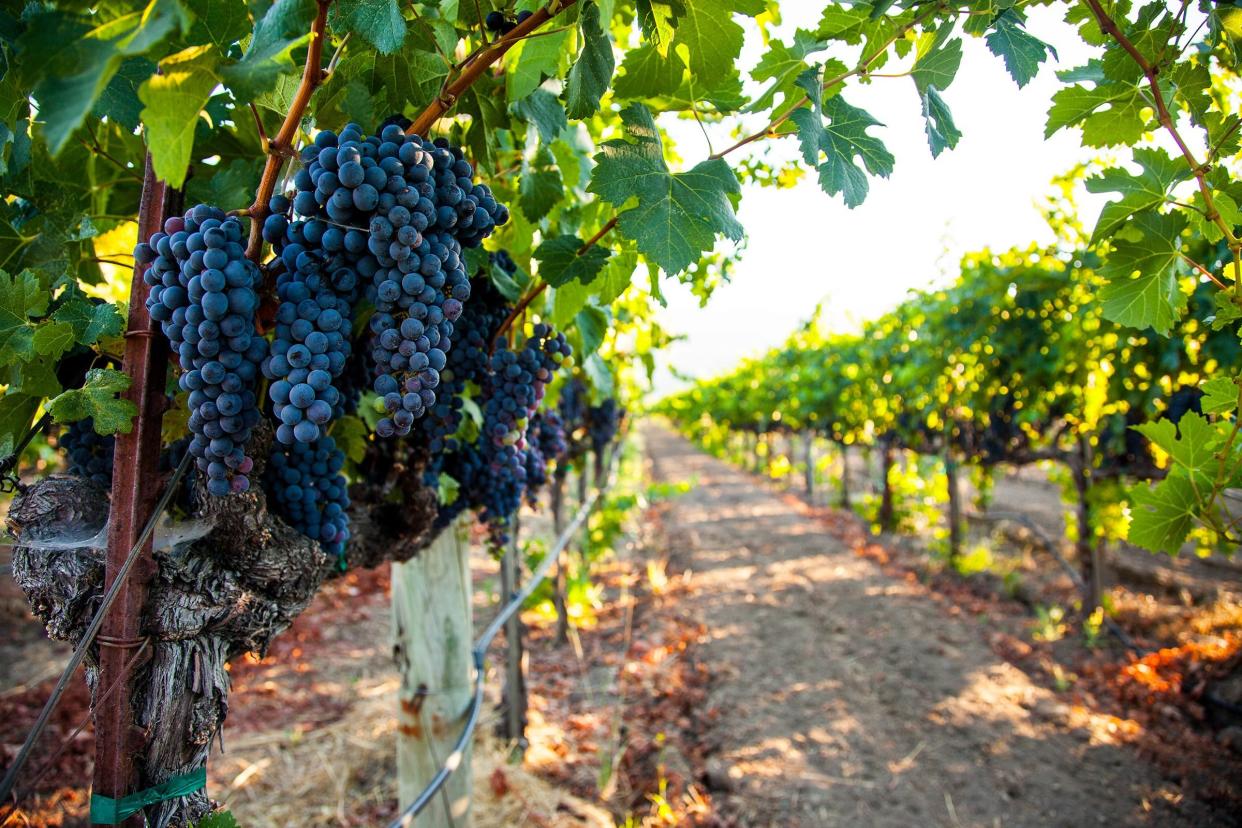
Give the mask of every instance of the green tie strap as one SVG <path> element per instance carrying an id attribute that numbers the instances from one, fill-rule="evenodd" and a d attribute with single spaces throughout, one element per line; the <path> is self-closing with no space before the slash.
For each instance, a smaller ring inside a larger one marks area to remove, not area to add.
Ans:
<path id="1" fill-rule="evenodd" d="M 109 825 L 116 825 L 148 806 L 167 800 L 192 794 L 206 785 L 206 767 L 201 767 L 186 773 L 172 777 L 164 782 L 141 791 L 116 799 L 95 794 L 91 798 L 90 818 L 92 824 Z"/>

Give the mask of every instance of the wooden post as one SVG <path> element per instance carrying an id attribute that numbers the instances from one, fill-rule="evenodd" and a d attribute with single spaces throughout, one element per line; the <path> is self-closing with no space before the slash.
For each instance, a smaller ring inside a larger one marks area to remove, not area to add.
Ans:
<path id="1" fill-rule="evenodd" d="M 590 515 L 582 523 L 581 530 L 582 534 L 579 544 L 579 552 L 581 564 L 584 568 L 589 566 L 588 556 L 590 544 Z M 578 475 L 577 507 L 581 508 L 587 501 L 589 488 L 588 481 L 587 463 L 584 455 L 583 463 Z"/>
<path id="2" fill-rule="evenodd" d="M 407 562 L 392 564 L 392 623 L 394 655 L 400 677 L 397 746 L 399 806 L 405 808 L 424 789 L 448 757 L 464 723 L 463 716 L 473 698 L 472 621 L 472 588 L 464 520 L 458 520 L 416 557 Z M 457 769 L 449 778 L 436 800 L 418 817 L 419 828 L 462 828 L 469 824 L 471 780 L 469 749 Z"/>
<path id="3" fill-rule="evenodd" d="M 879 511 L 879 524 L 882 532 L 892 532 L 894 528 L 894 504 L 892 486 L 890 478 L 894 462 L 894 449 L 891 441 L 883 440 L 881 451 L 881 501 Z"/>
<path id="4" fill-rule="evenodd" d="M 568 620 L 566 600 L 568 555 L 563 549 L 558 558 L 554 582 L 554 604 L 557 616 L 556 634 L 555 641 L 558 646 L 568 642 Z M 558 460 L 557 468 L 553 476 L 553 483 L 550 495 L 550 506 L 552 514 L 553 531 L 554 537 L 559 537 L 563 529 L 564 493 L 567 473 L 564 468 L 563 461 Z"/>
<path id="5" fill-rule="evenodd" d="M 808 503 L 813 504 L 814 499 L 815 477 L 814 439 L 812 430 L 808 429 L 804 432 L 804 452 L 805 478 L 805 486 Z"/>
<path id="6" fill-rule="evenodd" d="M 1089 499 L 1090 489 L 1090 469 L 1092 462 L 1091 448 L 1087 438 L 1079 436 L 1077 450 L 1071 460 L 1071 468 L 1077 495 L 1077 508 L 1076 512 L 1078 535 L 1076 545 L 1076 553 L 1082 573 L 1084 590 L 1084 613 L 1089 614 L 1101 604 L 1103 592 L 1103 578 L 1100 546 L 1095 540 Z"/>
<path id="7" fill-rule="evenodd" d="M 138 413 L 132 429 L 116 434 L 111 520 L 109 524 L 104 587 L 110 589 L 160 497 L 158 468 L 162 416 L 166 406 L 165 385 L 169 344 L 144 304 L 149 290 L 142 277 L 147 267 L 136 263 L 132 276 L 123 370 L 133 380 L 122 396 L 135 404 Z M 126 579 L 100 629 L 100 639 L 114 644 L 100 647 L 97 687 L 115 687 L 115 691 L 93 711 L 95 728 L 94 794 L 119 799 L 146 786 L 142 759 L 146 754 L 142 735 L 135 721 L 134 699 L 143 695 L 125 668 L 142 642 L 143 629 L 142 616 L 150 583 L 158 569 L 152 555 L 152 539 L 148 541 Z M 138 215 L 139 235 L 146 240 L 180 207 L 180 193 L 158 181 L 148 152 Z M 147 823 L 141 810 L 122 824 L 139 827 Z"/>
<path id="8" fill-rule="evenodd" d="M 501 706 L 504 713 L 500 728 L 503 738 L 515 743 L 516 752 L 519 756 L 524 753 L 527 743 L 525 735 L 527 708 L 527 697 L 523 666 L 524 662 L 523 627 L 519 612 L 512 615 L 505 623 L 506 651 L 506 680 Z M 510 542 L 501 561 L 501 604 L 508 602 L 520 587 L 520 553 L 519 540 L 520 526 L 519 517 L 514 515 Z"/>
<path id="9" fill-rule="evenodd" d="M 840 451 L 841 463 L 841 481 L 840 508 L 847 510 L 851 508 L 850 488 L 849 461 L 848 449 L 846 445 L 843 441 L 836 441 Z"/>
<path id="10" fill-rule="evenodd" d="M 946 446 L 943 459 L 947 481 L 948 493 L 949 551 L 951 561 L 957 561 L 961 553 L 961 513 L 960 494 L 958 482 L 958 468 L 956 459 L 950 447 Z"/>

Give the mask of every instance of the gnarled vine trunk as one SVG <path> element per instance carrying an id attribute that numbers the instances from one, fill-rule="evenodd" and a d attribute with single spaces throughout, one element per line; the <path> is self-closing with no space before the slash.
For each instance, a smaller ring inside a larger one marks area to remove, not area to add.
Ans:
<path id="1" fill-rule="evenodd" d="M 212 743 L 226 719 L 230 686 L 226 663 L 248 652 L 261 653 L 306 607 L 324 581 L 343 572 L 340 560 L 328 557 L 317 544 L 270 513 L 261 486 L 245 493 L 217 499 L 197 493 L 194 520 L 207 529 L 200 537 L 157 550 L 152 557 L 156 570 L 141 617 L 140 635 L 148 641 L 144 655 L 133 667 L 132 717 L 141 741 L 135 754 L 137 791 L 205 766 Z M 17 542 L 13 555 L 13 575 L 51 637 L 78 645 L 101 601 L 104 589 L 104 552 L 93 543 L 108 519 L 107 495 L 95 482 L 56 474 L 30 486 L 15 497 L 7 518 Z M 435 493 L 421 486 L 419 469 L 388 463 L 387 473 L 357 487 L 361 502 L 381 504 L 352 512 L 354 534 L 345 557 L 348 566 L 371 566 L 382 561 L 408 559 L 429 543 L 436 510 Z M 198 820 L 212 808 L 205 789 L 146 807 L 145 816 L 152 827 L 179 826 Z M 99 643 L 93 642 L 85 664 L 93 700 L 99 698 Z M 254 457 L 267 457 L 270 430 L 254 437 Z M 393 503 L 370 489 L 402 492 L 403 502 Z M 377 472 L 376 458 L 368 458 L 368 468 Z"/>

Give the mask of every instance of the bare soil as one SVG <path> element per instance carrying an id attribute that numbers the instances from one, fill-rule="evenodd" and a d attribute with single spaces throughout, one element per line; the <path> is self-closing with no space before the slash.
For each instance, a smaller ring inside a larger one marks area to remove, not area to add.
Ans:
<path id="1" fill-rule="evenodd" d="M 689 571 L 698 611 L 710 633 L 699 653 L 715 674 L 706 703 L 720 712 L 708 737 L 717 747 L 708 761 L 718 816 L 745 826 L 924 825 L 1227 825 L 1226 816 L 1187 796 L 1126 744 L 1124 721 L 1066 703 L 1002 657 L 992 645 L 996 631 L 950 602 L 929 600 L 929 590 L 915 578 L 894 579 L 790 497 L 783 497 L 759 480 L 697 450 L 682 438 L 655 425 L 644 434 L 656 481 L 698 480 L 694 490 L 672 502 L 664 518 L 677 562 Z"/>

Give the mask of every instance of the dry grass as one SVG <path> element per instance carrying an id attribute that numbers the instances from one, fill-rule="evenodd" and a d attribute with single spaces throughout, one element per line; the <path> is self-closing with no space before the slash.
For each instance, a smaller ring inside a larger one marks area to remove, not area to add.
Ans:
<path id="1" fill-rule="evenodd" d="M 223 802 L 245 828 L 284 828 L 288 826 L 356 826 L 382 824 L 395 813 L 396 799 L 395 722 L 397 679 L 393 677 L 361 682 L 355 686 L 356 701 L 342 719 L 306 733 L 286 732 L 255 733 L 226 744 L 227 752 L 212 759 L 212 797 Z M 480 726 L 473 757 L 474 791 L 471 825 L 477 828 L 524 826 L 586 826 L 608 828 L 614 824 L 606 811 L 562 791 L 507 761 L 505 746 L 489 736 L 490 726 Z"/>

